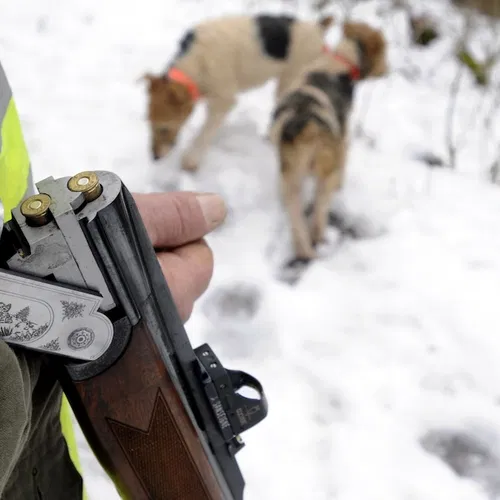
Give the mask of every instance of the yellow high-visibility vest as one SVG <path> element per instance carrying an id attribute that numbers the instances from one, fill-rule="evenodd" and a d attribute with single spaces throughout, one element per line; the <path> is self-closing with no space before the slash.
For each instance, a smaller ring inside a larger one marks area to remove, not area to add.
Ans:
<path id="1" fill-rule="evenodd" d="M 3 212 L 3 223 L 11 219 L 11 210 L 19 204 L 25 196 L 31 194 L 33 188 L 31 180 L 31 172 L 29 155 L 26 147 L 16 106 L 6 76 L 0 62 L 0 218 Z M 61 411 L 61 421 L 62 431 L 65 438 L 70 456 L 78 472 L 82 474 L 71 416 L 71 411 L 67 399 L 63 396 Z M 85 491 L 82 498 L 86 498 Z"/>

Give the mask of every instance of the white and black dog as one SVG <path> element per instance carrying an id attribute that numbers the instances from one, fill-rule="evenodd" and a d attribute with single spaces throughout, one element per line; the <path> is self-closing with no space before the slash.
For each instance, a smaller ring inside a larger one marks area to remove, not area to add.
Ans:
<path id="1" fill-rule="evenodd" d="M 279 98 L 304 67 L 321 54 L 324 44 L 324 34 L 333 21 L 333 17 L 326 17 L 317 22 L 306 21 L 291 17 L 275 15 L 258 15 L 254 16 L 229 16 L 203 22 L 185 34 L 179 44 L 178 52 L 164 73 L 157 75 L 149 73 L 143 77 L 149 82 L 148 118 L 150 125 L 152 157 L 157 160 L 168 154 L 175 142 L 179 132 L 200 98 L 206 99 L 208 116 L 198 135 L 183 158 L 182 166 L 184 170 L 195 171 L 216 132 L 236 102 L 237 94 L 262 85 L 272 78 L 278 78 L 277 97 Z"/>

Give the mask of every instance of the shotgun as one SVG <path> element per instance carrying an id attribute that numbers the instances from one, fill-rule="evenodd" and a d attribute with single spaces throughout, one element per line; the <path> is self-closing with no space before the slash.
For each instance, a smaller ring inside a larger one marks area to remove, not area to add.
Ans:
<path id="1" fill-rule="evenodd" d="M 268 407 L 263 388 L 257 379 L 242 371 L 226 369 L 207 343 L 193 349 L 177 311 L 154 250 L 132 196 L 116 174 L 105 171 L 86 171 L 71 177 L 47 178 L 36 184 L 38 193 L 25 199 L 12 213 L 12 219 L 4 225 L 0 241 L 0 338 L 13 346 L 37 351 L 56 374 L 89 445 L 123 498 L 134 500 L 238 500 L 243 498 L 244 480 L 235 455 L 245 445 L 240 434 L 266 418 Z M 256 397 L 246 397 L 240 392 L 243 387 L 254 389 Z"/>

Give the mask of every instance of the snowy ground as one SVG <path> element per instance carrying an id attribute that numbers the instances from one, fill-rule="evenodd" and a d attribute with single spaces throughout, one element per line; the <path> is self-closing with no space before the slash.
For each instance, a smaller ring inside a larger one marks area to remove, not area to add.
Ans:
<path id="1" fill-rule="evenodd" d="M 277 196 L 277 162 L 272 148 L 261 139 L 271 107 L 272 84 L 242 96 L 196 177 L 178 174 L 178 152 L 161 164 L 151 164 L 148 154 L 144 88 L 135 80 L 147 70 L 158 70 L 167 63 L 183 30 L 198 19 L 244 9 L 243 1 L 144 0 L 140 2 L 19 0 L 2 5 L 0 20 L 0 55 L 16 96 L 37 179 L 70 175 L 85 169 L 115 170 L 134 191 L 157 190 L 175 181 L 180 188 L 222 192 L 232 210 L 225 227 L 209 238 L 217 261 L 212 285 L 186 326 L 195 346 L 207 340 L 227 366 L 248 370 L 264 383 L 271 406 L 267 420 L 244 435 L 247 446 L 238 456 L 247 483 L 246 500 L 491 500 L 500 497 L 500 348 L 498 302 L 500 292 L 500 189 L 487 182 L 487 166 L 495 149 L 476 125 L 489 109 L 468 76 L 463 77 L 456 128 L 462 142 L 455 173 L 445 169 L 430 170 L 414 156 L 428 151 L 445 157 L 445 135 L 448 91 L 456 66 L 447 58 L 449 38 L 423 51 L 407 50 L 402 16 L 379 18 L 372 3 L 356 12 L 359 18 L 377 21 L 391 39 L 391 76 L 359 88 L 355 123 L 363 125 L 350 150 L 347 185 L 340 199 L 348 213 L 384 233 L 376 238 L 347 242 L 331 257 L 315 264 L 297 287 L 291 288 L 274 280 L 272 265 L 288 238 Z M 87 487 L 93 499 L 113 500 L 118 497 L 81 440 Z M 184 131 L 180 147 L 184 147 L 204 114 L 200 108 Z M 451 38 L 455 22 L 441 2 L 427 2 L 431 8 L 449 21 Z M 404 68 L 417 67 L 421 75 L 411 81 L 401 75 Z"/>

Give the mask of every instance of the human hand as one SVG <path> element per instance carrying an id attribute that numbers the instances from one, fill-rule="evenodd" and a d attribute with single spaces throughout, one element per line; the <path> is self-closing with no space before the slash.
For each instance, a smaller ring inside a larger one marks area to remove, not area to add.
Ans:
<path id="1" fill-rule="evenodd" d="M 213 273 L 213 253 L 203 238 L 223 222 L 227 213 L 225 203 L 220 196 L 208 193 L 174 192 L 166 193 L 132 194 L 153 245 L 156 250 L 159 262 L 173 296 L 176 306 L 183 321 L 187 321 L 191 315 L 194 303 L 207 289 Z"/>

